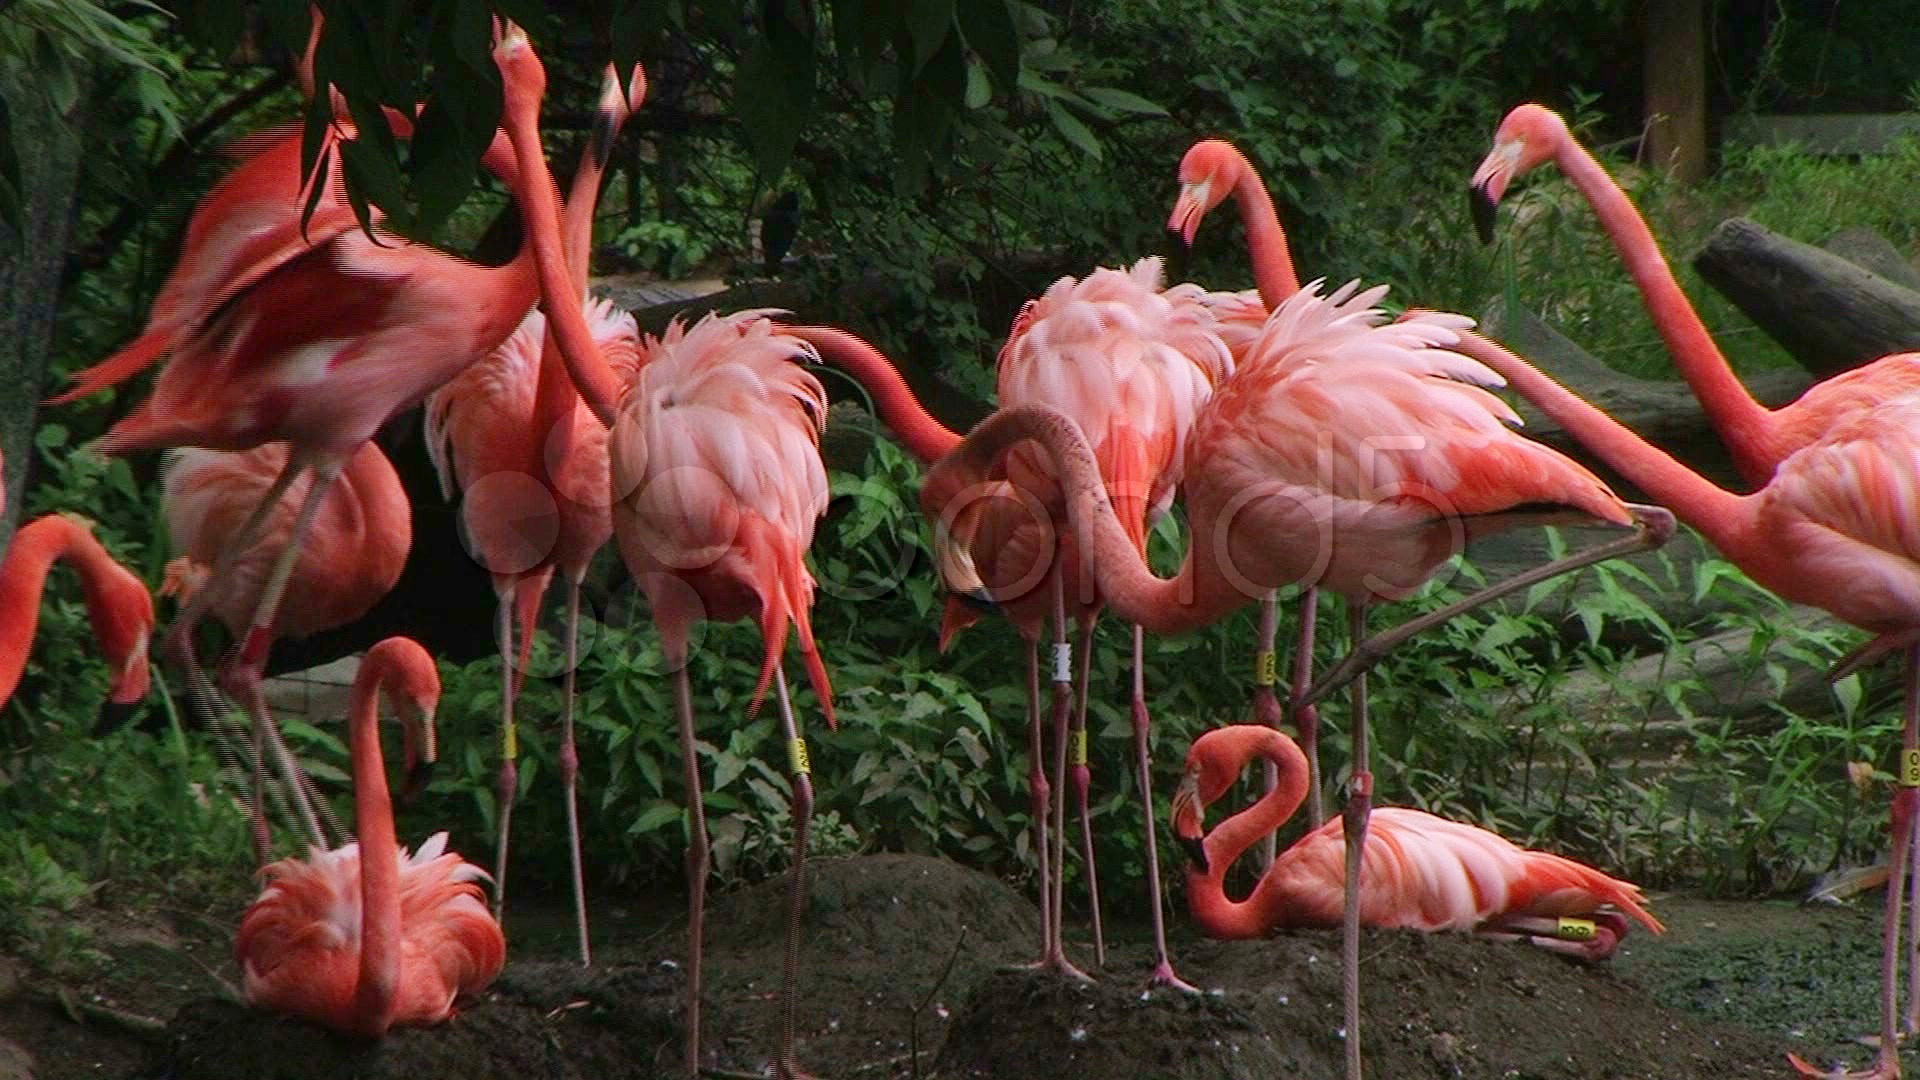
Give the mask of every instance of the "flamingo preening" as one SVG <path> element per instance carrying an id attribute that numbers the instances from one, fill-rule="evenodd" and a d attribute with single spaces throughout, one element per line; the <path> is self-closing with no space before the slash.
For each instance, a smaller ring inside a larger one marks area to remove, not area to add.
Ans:
<path id="1" fill-rule="evenodd" d="M 284 859 L 265 868 L 267 884 L 243 917 L 234 945 L 248 1003 L 264 1010 L 291 1014 L 340 1032 L 377 1039 L 395 1027 L 435 1025 L 453 1015 L 458 998 L 477 995 L 504 966 L 505 940 L 476 883 L 486 872 L 446 850 L 446 832 L 436 833 L 411 854 L 399 847 L 377 725 L 381 696 L 402 722 L 407 772 L 436 757 L 432 722 L 441 687 L 432 658 L 413 640 L 394 636 L 375 645 L 363 659 L 351 690 L 349 718 L 357 841 L 328 851 L 315 847 L 307 859 Z"/>
<path id="2" fill-rule="evenodd" d="M 1558 855 L 1521 848 L 1494 833 L 1408 808 L 1384 807 L 1374 810 L 1360 876 L 1360 921 L 1370 927 L 1472 931 L 1503 939 L 1520 938 L 1579 958 L 1600 959 L 1610 955 L 1626 932 L 1628 915 L 1657 933 L 1664 928 L 1646 909 L 1639 887 Z M 1205 732 L 1191 745 L 1184 776 L 1170 806 L 1173 829 L 1189 853 L 1186 895 L 1193 918 L 1205 933 L 1216 938 L 1256 938 L 1287 927 L 1334 927 L 1342 921 L 1345 857 L 1341 827 L 1332 821 L 1313 828 L 1273 860 L 1246 900 L 1231 901 L 1224 891 L 1229 866 L 1261 836 L 1271 835 L 1293 815 L 1307 795 L 1307 763 L 1301 748 L 1284 733 L 1262 725 L 1234 725 Z M 1281 781 L 1255 804 L 1202 833 L 1204 810 L 1227 791 L 1256 756 L 1275 764 Z"/>

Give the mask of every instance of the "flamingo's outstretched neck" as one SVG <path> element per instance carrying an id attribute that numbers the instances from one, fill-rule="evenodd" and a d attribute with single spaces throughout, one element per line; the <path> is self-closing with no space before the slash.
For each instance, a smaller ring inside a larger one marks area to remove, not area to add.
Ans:
<path id="1" fill-rule="evenodd" d="M 1267 187 L 1251 162 L 1235 148 L 1234 152 L 1242 165 L 1233 190 L 1246 235 L 1257 287 L 1264 305 L 1271 311 L 1300 289 L 1301 285 L 1291 257 L 1289 243 L 1278 217 L 1276 206 Z"/>
<path id="2" fill-rule="evenodd" d="M 782 330 L 814 345 L 822 359 L 850 375 L 868 391 L 882 420 L 889 426 L 908 451 L 926 465 L 938 461 L 959 444 L 961 436 L 938 421 L 920 403 L 892 363 L 872 345 L 846 330 L 823 326 L 785 326 Z"/>
<path id="3" fill-rule="evenodd" d="M 359 847 L 362 902 L 359 976 L 353 1006 L 355 1028 L 370 1036 L 385 1034 L 397 1012 L 403 934 L 400 892 L 400 854 L 378 729 L 378 696 L 384 691 L 396 710 L 429 709 L 439 694 L 439 679 L 432 660 L 421 646 L 409 639 L 397 637 L 378 642 L 362 661 L 349 697 L 350 752 L 354 784 L 355 824 Z M 407 743 L 410 751 L 418 742 L 410 733 Z"/>
<path id="4" fill-rule="evenodd" d="M 112 559 L 83 519 L 55 513 L 18 528 L 0 564 L 0 704 L 10 699 L 21 678 L 35 632 L 45 580 L 56 560 L 69 559 L 81 577 L 93 630 L 116 667 L 112 701 L 125 704 L 144 696 L 148 683 L 146 644 L 154 619 L 151 597 L 139 579 Z"/>

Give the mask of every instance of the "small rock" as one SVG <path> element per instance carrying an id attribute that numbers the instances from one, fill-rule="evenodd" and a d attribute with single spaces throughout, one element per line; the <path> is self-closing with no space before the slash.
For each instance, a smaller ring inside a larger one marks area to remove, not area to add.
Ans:
<path id="1" fill-rule="evenodd" d="M 34 1059 L 24 1048 L 9 1040 L 0 1037 L 0 1080 L 33 1080 Z"/>

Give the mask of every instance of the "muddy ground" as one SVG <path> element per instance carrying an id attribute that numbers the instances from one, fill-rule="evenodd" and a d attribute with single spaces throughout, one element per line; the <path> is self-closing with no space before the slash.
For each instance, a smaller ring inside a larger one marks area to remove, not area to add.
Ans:
<path id="1" fill-rule="evenodd" d="M 1010 886 L 946 862 L 891 854 L 814 863 L 799 1027 L 801 1063 L 827 1077 L 1025 1077 L 1316 1078 L 1342 1075 L 1336 932 L 1293 932 L 1259 943 L 1198 940 L 1176 913 L 1176 953 L 1183 974 L 1209 991 L 1200 997 L 1143 989 L 1150 953 L 1143 926 L 1112 930 L 1107 964 L 1090 988 L 997 968 L 1031 955 L 1038 927 L 1033 902 Z M 294 1022 L 253 1015 L 216 996 L 237 977 L 227 947 L 245 896 L 139 898 L 104 890 L 78 916 L 89 926 L 88 943 L 52 974 L 25 960 L 0 961 L 0 1078 L 102 1078 L 601 1078 L 666 1076 L 678 1060 L 684 927 L 677 896 L 599 903 L 597 967 L 585 972 L 567 959 L 571 932 L 560 908 L 524 904 L 508 925 L 513 961 L 486 997 L 441 1030 L 400 1033 L 374 1046 L 336 1038 Z M 1531 948 L 1446 935 L 1376 932 L 1363 938 L 1367 1054 L 1371 1076 L 1387 1080 L 1466 1077 L 1513 1078 L 1773 1077 L 1787 1075 L 1785 1052 L 1862 1065 L 1872 1052 L 1853 1038 L 1871 1030 L 1880 906 L 1877 892 L 1848 907 L 1802 908 L 1786 902 L 1712 902 L 1656 895 L 1655 907 L 1671 928 L 1663 939 L 1635 933 L 1610 965 L 1584 968 Z M 776 1033 L 781 882 L 716 899 L 710 922 L 706 1046 L 714 1068 L 749 1074 L 763 1070 Z M 1076 960 L 1092 965 L 1083 923 L 1069 919 Z"/>

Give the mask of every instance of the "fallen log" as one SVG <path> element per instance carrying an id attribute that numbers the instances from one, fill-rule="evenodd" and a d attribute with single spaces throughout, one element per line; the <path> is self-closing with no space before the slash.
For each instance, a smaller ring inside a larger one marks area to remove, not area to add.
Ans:
<path id="1" fill-rule="evenodd" d="M 1780 235 L 1746 218 L 1732 218 L 1717 226 L 1693 261 L 1701 276 L 1779 343 L 1815 377 L 1826 378 L 1894 352 L 1920 348 L 1920 294 L 1828 251 Z"/>

